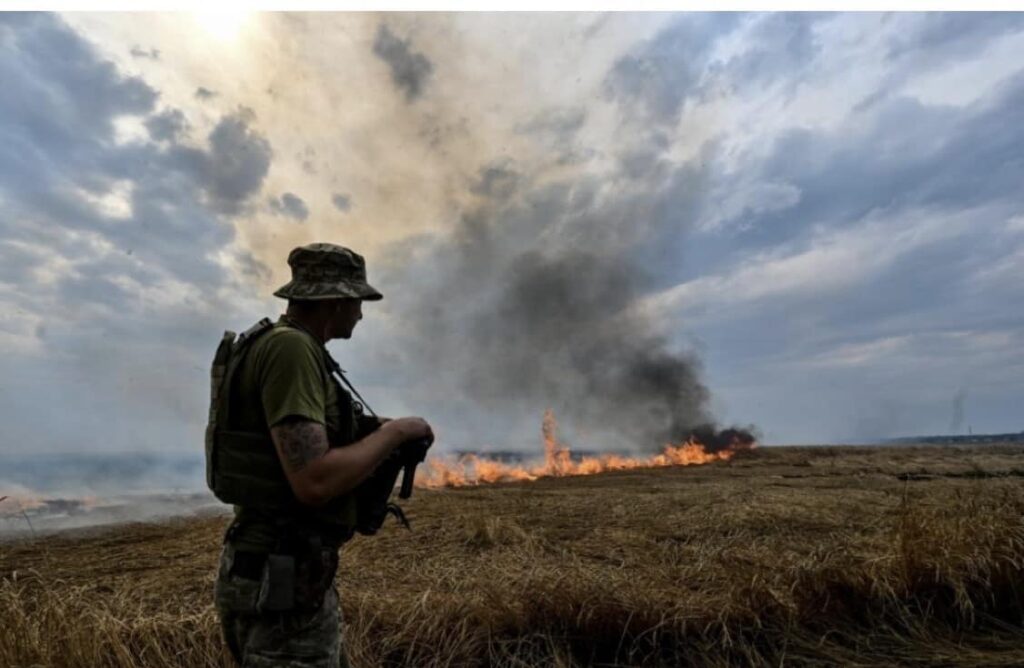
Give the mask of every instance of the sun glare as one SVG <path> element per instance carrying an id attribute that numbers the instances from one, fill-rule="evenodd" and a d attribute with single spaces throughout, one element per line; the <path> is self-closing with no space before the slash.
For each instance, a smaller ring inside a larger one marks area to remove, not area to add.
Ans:
<path id="1" fill-rule="evenodd" d="M 211 37 L 222 42 L 235 42 L 252 16 L 251 12 L 233 11 L 209 11 L 207 12 L 194 12 L 193 17 L 202 29 Z"/>

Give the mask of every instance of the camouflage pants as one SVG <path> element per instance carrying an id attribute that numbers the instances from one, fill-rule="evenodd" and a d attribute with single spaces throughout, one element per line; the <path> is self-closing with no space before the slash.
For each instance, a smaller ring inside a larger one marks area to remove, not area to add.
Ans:
<path id="1" fill-rule="evenodd" d="M 261 582 L 231 574 L 233 548 L 227 543 L 222 554 L 215 590 L 215 601 L 225 640 L 236 661 L 244 668 L 348 668 L 348 663 L 341 640 L 339 608 L 337 594 L 333 587 L 329 588 L 319 609 L 311 612 L 260 612 L 255 609 Z"/>

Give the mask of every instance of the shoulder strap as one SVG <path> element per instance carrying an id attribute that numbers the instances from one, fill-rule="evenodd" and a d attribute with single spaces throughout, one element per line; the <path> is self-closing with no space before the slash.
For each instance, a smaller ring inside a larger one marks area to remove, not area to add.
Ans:
<path id="1" fill-rule="evenodd" d="M 273 327 L 273 323 L 270 319 L 265 317 L 237 337 L 232 347 L 229 361 L 225 370 L 224 378 L 225 384 L 222 390 L 223 402 L 221 406 L 220 426 L 225 429 L 229 427 L 231 410 L 232 386 L 238 368 L 249 345 L 261 335 Z"/>
<path id="2" fill-rule="evenodd" d="M 273 326 L 273 322 L 269 318 L 265 317 L 258 322 L 240 335 L 239 335 L 237 343 L 239 345 L 257 337 L 265 331 Z"/>
<path id="3" fill-rule="evenodd" d="M 376 419 L 376 414 L 366 401 L 354 387 L 347 378 L 344 371 L 337 362 L 333 358 L 324 344 L 314 339 L 322 352 L 329 374 L 334 373 L 340 380 L 355 396 L 359 400 L 366 411 Z M 284 327 L 290 327 L 299 331 L 306 331 L 300 328 L 293 327 L 285 323 Z"/>
<path id="4" fill-rule="evenodd" d="M 366 401 L 354 387 L 344 374 L 344 370 L 340 366 L 332 357 L 324 346 L 323 348 L 328 367 L 360 401 L 367 412 L 375 418 L 378 417 Z"/>

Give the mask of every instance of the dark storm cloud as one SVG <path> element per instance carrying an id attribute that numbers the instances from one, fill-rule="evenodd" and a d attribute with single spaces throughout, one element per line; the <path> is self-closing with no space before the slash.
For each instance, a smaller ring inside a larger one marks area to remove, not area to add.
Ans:
<path id="1" fill-rule="evenodd" d="M 332 202 L 336 209 L 341 212 L 346 213 L 350 211 L 352 207 L 352 199 L 348 194 L 336 193 L 332 197 Z"/>
<path id="2" fill-rule="evenodd" d="M 388 65 L 393 83 L 404 93 L 407 100 L 411 102 L 417 99 L 422 93 L 433 71 L 433 64 L 421 53 L 414 52 L 409 41 L 395 36 L 387 26 L 382 24 L 378 29 L 373 48 L 374 53 Z"/>
<path id="3" fill-rule="evenodd" d="M 152 139 L 173 142 L 177 140 L 180 134 L 184 132 L 188 125 L 184 115 L 179 109 L 170 109 L 149 117 L 144 123 Z"/>
<path id="4" fill-rule="evenodd" d="M 303 199 L 292 193 L 284 193 L 280 198 L 270 198 L 270 207 L 276 214 L 291 218 L 298 221 L 303 221 L 307 219 L 309 215 L 309 210 Z"/>

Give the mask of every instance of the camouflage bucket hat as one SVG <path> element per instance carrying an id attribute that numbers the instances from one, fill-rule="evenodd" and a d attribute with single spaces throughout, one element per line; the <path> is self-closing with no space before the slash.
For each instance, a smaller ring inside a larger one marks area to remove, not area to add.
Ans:
<path id="1" fill-rule="evenodd" d="M 273 293 L 276 297 L 303 300 L 317 300 L 337 298 L 356 298 L 371 301 L 382 299 L 382 294 L 367 283 L 364 257 L 349 249 L 331 243 L 314 243 L 292 249 L 287 261 L 292 270 L 292 280 Z"/>

